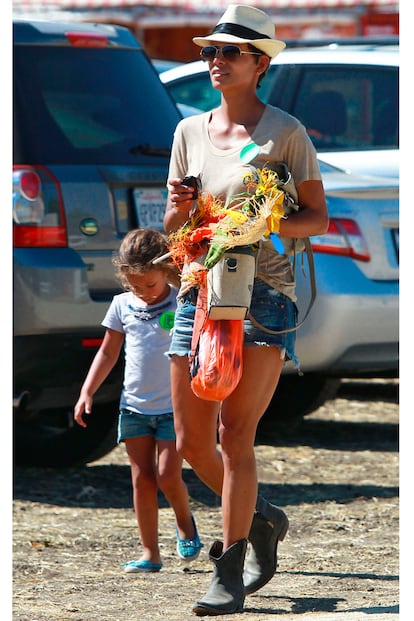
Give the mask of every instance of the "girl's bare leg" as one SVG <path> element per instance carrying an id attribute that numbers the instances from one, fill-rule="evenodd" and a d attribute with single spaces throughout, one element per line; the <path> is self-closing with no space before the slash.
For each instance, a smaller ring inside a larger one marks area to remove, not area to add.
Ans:
<path id="1" fill-rule="evenodd" d="M 195 535 L 194 525 L 192 521 L 187 487 L 182 477 L 182 459 L 176 450 L 175 441 L 158 440 L 158 463 L 157 467 L 158 473 L 158 484 L 172 508 L 175 514 L 177 528 L 180 538 L 185 539 L 193 539 Z"/>
<path id="2" fill-rule="evenodd" d="M 147 560 L 157 564 L 161 562 L 158 540 L 158 482 L 157 484 L 155 440 L 148 436 L 137 438 L 127 439 L 125 443 L 131 466 L 131 475 L 133 491 L 133 502 L 143 549 L 141 560 Z"/>

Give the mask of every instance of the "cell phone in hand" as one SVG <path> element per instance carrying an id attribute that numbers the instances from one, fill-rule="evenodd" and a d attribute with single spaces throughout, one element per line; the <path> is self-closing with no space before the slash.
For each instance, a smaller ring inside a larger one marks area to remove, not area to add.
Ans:
<path id="1" fill-rule="evenodd" d="M 199 192 L 201 189 L 201 182 L 199 178 L 198 177 L 190 176 L 185 176 L 182 181 L 182 185 L 184 185 L 190 187 L 194 189 L 193 195 L 193 199 L 197 199 L 199 194 Z"/>

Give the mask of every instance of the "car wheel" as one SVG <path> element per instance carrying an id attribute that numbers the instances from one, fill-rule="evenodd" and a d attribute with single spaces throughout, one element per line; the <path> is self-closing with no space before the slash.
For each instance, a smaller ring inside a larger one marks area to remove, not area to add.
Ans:
<path id="1" fill-rule="evenodd" d="M 310 373 L 302 376 L 296 375 L 282 375 L 274 395 L 266 411 L 259 424 L 260 432 L 292 431 L 305 416 L 311 413 L 324 404 L 325 401 L 334 398 L 340 384 L 340 378 L 329 378 L 320 374 Z"/>
<path id="2" fill-rule="evenodd" d="M 39 411 L 34 415 L 27 419 L 20 417 L 14 420 L 14 464 L 19 466 L 58 467 L 70 467 L 84 464 L 98 459 L 111 451 L 116 445 L 118 409 L 118 403 L 94 406 L 93 414 L 87 418 L 87 427 L 82 429 L 73 419 L 73 411 L 69 409 L 51 409 Z"/>

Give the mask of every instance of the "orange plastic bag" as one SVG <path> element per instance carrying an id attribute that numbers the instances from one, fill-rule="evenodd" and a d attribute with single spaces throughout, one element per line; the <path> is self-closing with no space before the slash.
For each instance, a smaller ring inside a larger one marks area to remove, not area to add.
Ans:
<path id="1" fill-rule="evenodd" d="M 244 320 L 212 320 L 207 318 L 202 329 L 196 353 L 190 369 L 192 378 L 191 385 L 193 392 L 200 398 L 213 401 L 221 401 L 230 395 L 236 387 L 242 375 L 242 359 L 244 336 Z"/>

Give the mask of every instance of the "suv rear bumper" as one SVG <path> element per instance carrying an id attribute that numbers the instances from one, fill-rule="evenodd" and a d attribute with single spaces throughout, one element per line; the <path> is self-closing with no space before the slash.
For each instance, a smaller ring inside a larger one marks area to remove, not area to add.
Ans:
<path id="1" fill-rule="evenodd" d="M 32 413 L 43 409 L 62 408 L 68 408 L 72 410 L 79 396 L 79 392 L 98 347 L 86 347 L 82 344 L 84 339 L 102 339 L 104 331 L 95 332 L 14 337 L 14 379 L 13 396 L 19 406 L 19 396 L 25 395 L 23 404 L 18 414 L 22 416 L 28 416 Z M 121 357 L 118 363 L 98 391 L 94 399 L 95 403 L 105 403 L 119 400 L 122 385 L 123 367 L 123 361 Z"/>
<path id="2" fill-rule="evenodd" d="M 86 266 L 77 252 L 69 248 L 16 248 L 14 252 L 14 334 L 18 336 L 38 334 L 51 334 L 72 331 L 78 332 L 90 327 L 96 329 L 103 319 L 112 297 L 109 293 L 107 301 L 95 301 L 90 297 Z M 119 289 L 113 291 L 112 294 L 119 293 Z"/>
<path id="3" fill-rule="evenodd" d="M 354 376 L 360 373 L 373 373 L 384 371 L 397 371 L 399 340 L 398 315 L 399 303 L 397 294 L 389 294 L 366 296 L 362 299 L 351 295 L 328 294 L 318 291 L 316 302 L 307 320 L 299 330 L 297 337 L 297 352 L 302 372 L 320 371 L 327 375 L 338 376 Z M 395 292 L 399 289 L 395 284 Z"/>
<path id="4" fill-rule="evenodd" d="M 89 294 L 86 266 L 77 253 L 70 248 L 17 248 L 14 252 L 14 380 L 13 396 L 17 407 L 20 403 L 21 395 L 26 395 L 18 415 L 27 415 L 31 412 L 42 409 L 67 407 L 72 409 L 79 395 L 79 391 L 104 333 L 101 323 L 109 305 L 108 301 L 93 301 Z M 96 395 L 97 403 L 118 400 L 122 383 L 122 361 L 120 361 Z"/>

